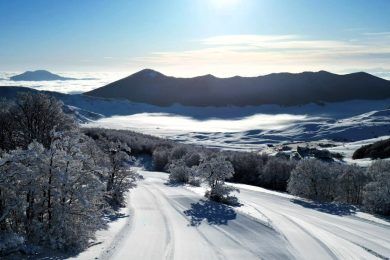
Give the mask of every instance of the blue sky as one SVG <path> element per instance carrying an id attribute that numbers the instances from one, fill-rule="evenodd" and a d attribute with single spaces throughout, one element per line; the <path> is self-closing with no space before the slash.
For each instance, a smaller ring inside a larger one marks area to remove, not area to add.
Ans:
<path id="1" fill-rule="evenodd" d="M 284 71 L 297 72 L 307 70 L 327 70 L 340 73 L 363 70 L 384 75 L 390 71 L 390 0 L 328 0 L 324 1 L 302 0 L 117 0 L 70 0 L 62 1 L 40 0 L 0 0 L 0 70 L 10 71 L 42 68 L 57 71 L 133 71 L 147 67 L 156 69 L 171 75 L 188 76 L 211 73 L 221 76 L 242 75 L 256 75 Z"/>

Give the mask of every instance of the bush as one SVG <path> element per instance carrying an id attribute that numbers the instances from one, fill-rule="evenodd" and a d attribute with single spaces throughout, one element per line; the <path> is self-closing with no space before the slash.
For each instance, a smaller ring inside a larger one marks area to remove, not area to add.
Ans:
<path id="1" fill-rule="evenodd" d="M 390 215 L 390 161 L 380 161 L 382 160 L 375 162 L 370 166 L 368 170 L 368 174 L 371 180 L 364 188 L 363 197 L 363 204 L 366 209 L 372 212 L 378 213 L 386 215 Z"/>
<path id="2" fill-rule="evenodd" d="M 337 182 L 337 189 L 336 200 L 340 202 L 358 205 L 362 203 L 363 188 L 367 184 L 368 180 L 367 174 L 365 173 L 364 169 L 358 166 L 354 165 L 341 165 L 337 167 L 337 172 L 338 174 L 336 184 Z"/>
<path id="3" fill-rule="evenodd" d="M 226 203 L 230 203 L 237 202 L 237 199 L 229 194 L 233 191 L 237 191 L 239 190 L 232 187 L 227 187 L 225 184 L 225 179 L 233 177 L 234 171 L 232 164 L 223 157 L 221 156 L 216 156 L 204 161 L 199 165 L 198 170 L 199 174 L 204 177 L 204 178 L 210 187 L 210 190 L 206 192 L 205 196 L 211 200 L 218 202 Z"/>
<path id="4" fill-rule="evenodd" d="M 192 152 L 187 153 L 184 159 L 187 166 L 189 167 L 198 166 L 200 163 L 201 159 L 201 155 L 197 152 L 194 151 Z"/>
<path id="5" fill-rule="evenodd" d="M 187 149 L 183 146 L 178 146 L 173 148 L 171 153 L 170 156 L 170 160 L 177 160 L 181 159 L 186 155 L 187 151 Z"/>
<path id="6" fill-rule="evenodd" d="M 292 172 L 290 178 L 288 182 L 287 191 L 292 194 L 306 198 L 315 200 L 320 201 L 331 201 L 334 199 L 335 187 L 335 182 L 334 171 L 331 164 L 323 162 L 319 160 L 315 159 L 305 159 L 298 162 L 296 167 Z"/>
<path id="7" fill-rule="evenodd" d="M 292 171 L 296 165 L 296 161 L 292 161 L 281 158 L 274 157 L 270 157 L 259 176 L 259 181 L 261 186 L 275 190 L 286 191 L 287 187 L 287 183 L 290 177 Z"/>
<path id="8" fill-rule="evenodd" d="M 169 151 L 167 147 L 157 147 L 153 152 L 152 158 L 153 162 L 153 166 L 156 171 L 165 171 L 167 166 L 169 162 L 169 155 L 170 155 Z"/>
<path id="9" fill-rule="evenodd" d="M 244 152 L 226 152 L 227 158 L 232 164 L 234 169 L 234 174 L 230 181 L 248 184 L 253 185 L 259 185 L 259 173 L 262 172 L 264 166 L 268 159 L 268 156 L 265 154 L 260 154 Z"/>
<path id="10" fill-rule="evenodd" d="M 187 166 L 183 160 L 176 160 L 171 163 L 168 168 L 170 182 L 177 183 L 188 183 L 191 173 L 190 174 L 191 169 Z"/>

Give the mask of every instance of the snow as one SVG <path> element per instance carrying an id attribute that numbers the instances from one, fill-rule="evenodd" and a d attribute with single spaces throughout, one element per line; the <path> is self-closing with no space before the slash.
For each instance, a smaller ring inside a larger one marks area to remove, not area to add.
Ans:
<path id="1" fill-rule="evenodd" d="M 109 254 L 111 250 L 115 249 L 115 243 L 118 243 L 124 234 L 126 236 L 128 231 L 131 226 L 131 216 L 133 212 L 130 203 L 127 208 L 123 208 L 117 213 L 118 217 L 113 219 L 114 220 L 109 221 L 107 229 L 99 230 L 96 234 L 96 238 L 93 242 L 90 247 L 81 253 L 76 256 L 67 259 L 93 259 L 100 258 Z"/>
<path id="2" fill-rule="evenodd" d="M 353 160 L 352 157 L 354 152 L 359 148 L 365 145 L 371 144 L 381 140 L 385 140 L 390 138 L 390 135 L 386 135 L 380 137 L 367 139 L 353 142 L 348 142 L 340 144 L 334 147 L 325 148 L 332 152 L 341 153 L 344 157 L 344 161 L 349 164 L 356 164 L 363 167 L 367 167 L 372 164 L 372 160 L 369 158 Z"/>
<path id="3" fill-rule="evenodd" d="M 167 184 L 168 175 L 165 173 L 144 171 L 140 173 L 145 177 L 131 193 L 129 199 L 130 217 L 120 224 L 114 223 L 104 234 L 100 233 L 101 240 L 106 239 L 104 243 L 90 248 L 84 253 L 79 255 L 76 259 L 92 259 L 97 256 L 101 259 L 257 259 L 328 259 L 332 258 L 343 259 L 377 259 L 390 257 L 390 221 L 353 209 L 341 206 L 313 203 L 290 195 L 241 184 L 229 184 L 242 189 L 237 195 L 243 205 L 239 207 L 231 207 L 208 202 L 203 197 L 205 187 L 179 186 Z M 121 239 L 114 239 L 119 232 Z"/>

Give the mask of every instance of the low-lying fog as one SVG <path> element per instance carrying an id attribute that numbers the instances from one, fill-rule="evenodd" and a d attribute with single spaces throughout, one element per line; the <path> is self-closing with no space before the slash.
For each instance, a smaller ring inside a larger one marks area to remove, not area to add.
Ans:
<path id="1" fill-rule="evenodd" d="M 211 133 L 224 132 L 229 133 L 249 131 L 254 129 L 263 130 L 276 130 L 285 128 L 299 121 L 303 121 L 308 118 L 304 115 L 299 115 L 279 114 L 275 115 L 263 114 L 258 114 L 246 117 L 235 119 L 214 119 L 200 120 L 189 117 L 165 113 L 141 113 L 127 116 L 115 116 L 101 119 L 90 124 L 92 126 L 96 126 L 119 129 L 130 129 L 140 131 L 147 133 L 160 135 L 177 133 L 178 134 L 193 132 Z"/>

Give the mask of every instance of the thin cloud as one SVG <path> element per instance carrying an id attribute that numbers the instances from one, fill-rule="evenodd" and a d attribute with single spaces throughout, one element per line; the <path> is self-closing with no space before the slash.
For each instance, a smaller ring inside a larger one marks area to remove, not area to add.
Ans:
<path id="1" fill-rule="evenodd" d="M 198 48 L 184 51 L 176 51 L 154 52 L 147 56 L 134 58 L 133 61 L 145 64 L 149 67 L 159 68 L 174 74 L 182 73 L 188 75 L 213 73 L 220 76 L 247 75 L 254 75 L 282 71 L 299 72 L 305 70 L 318 70 L 325 69 L 337 72 L 353 67 L 368 68 L 382 67 L 390 70 L 390 66 L 387 59 L 390 53 L 390 41 L 385 33 L 375 33 L 375 39 L 372 39 L 373 35 L 362 35 L 357 39 L 347 41 L 328 39 L 310 39 L 296 35 L 224 35 L 201 39 Z"/>

